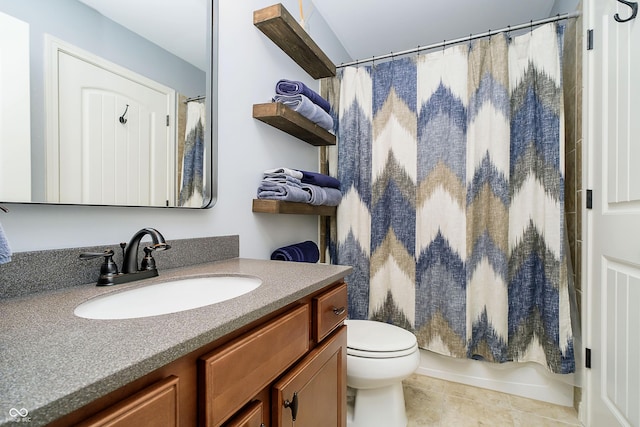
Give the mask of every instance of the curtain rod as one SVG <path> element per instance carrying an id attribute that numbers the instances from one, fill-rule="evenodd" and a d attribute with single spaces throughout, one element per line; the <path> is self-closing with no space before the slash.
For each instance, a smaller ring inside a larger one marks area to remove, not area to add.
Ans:
<path id="1" fill-rule="evenodd" d="M 206 99 L 206 95 L 201 95 L 199 96 L 191 97 L 184 100 L 183 102 L 186 103 L 193 101 L 198 101 Z"/>
<path id="2" fill-rule="evenodd" d="M 395 53 L 391 53 L 379 56 L 373 56 L 369 58 L 340 64 L 335 68 L 343 68 L 348 66 L 371 62 L 378 60 L 396 57 L 431 49 L 442 48 L 451 45 L 491 36 L 499 33 L 519 30 L 567 19 L 575 18 L 581 15 L 579 11 L 572 12 L 552 17 L 508 27 L 492 31 L 492 29 L 484 33 L 481 33 L 448 41 L 445 41 L 429 45 L 415 48 Z"/>

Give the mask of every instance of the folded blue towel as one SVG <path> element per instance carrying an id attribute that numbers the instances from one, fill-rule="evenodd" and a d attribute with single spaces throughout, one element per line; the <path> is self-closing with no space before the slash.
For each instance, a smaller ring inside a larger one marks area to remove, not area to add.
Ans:
<path id="1" fill-rule="evenodd" d="M 258 188 L 257 195 L 258 199 L 273 199 L 283 201 L 309 203 L 309 193 L 297 186 L 267 181 L 263 180 Z"/>
<path id="2" fill-rule="evenodd" d="M 301 187 L 302 180 L 286 175 L 277 176 L 273 175 L 263 177 L 263 181 L 282 184 L 286 184 L 298 187 Z"/>
<path id="3" fill-rule="evenodd" d="M 281 103 L 302 115 L 314 123 L 328 131 L 333 132 L 334 125 L 333 118 L 325 111 L 317 105 L 312 102 L 305 96 L 301 94 L 296 95 L 276 95 L 273 99 L 273 101 Z"/>
<path id="4" fill-rule="evenodd" d="M 327 175 L 314 172 L 304 171 L 300 171 L 303 175 L 301 181 L 302 183 L 306 183 L 316 185 L 322 187 L 328 187 L 333 188 L 340 189 L 340 181 L 333 177 Z"/>
<path id="5" fill-rule="evenodd" d="M 290 176 L 294 178 L 301 179 L 303 176 L 302 172 L 292 169 L 284 167 L 279 167 L 281 168 L 276 168 L 265 170 L 263 173 L 264 176 L 278 176 L 285 175 Z"/>
<path id="6" fill-rule="evenodd" d="M 331 107 L 328 101 L 323 98 L 317 93 L 308 87 L 302 82 L 283 79 L 276 84 L 276 94 L 281 95 L 296 95 L 301 94 L 305 96 L 329 114 Z"/>
<path id="7" fill-rule="evenodd" d="M 311 184 L 302 183 L 302 189 L 309 194 L 309 199 L 308 203 L 313 205 L 334 206 L 338 206 L 341 200 L 342 195 L 340 190 L 334 188 L 326 187 L 321 187 Z"/>
<path id="8" fill-rule="evenodd" d="M 9 263 L 11 260 L 12 253 L 5 235 L 3 228 L 0 223 L 0 264 Z"/>
<path id="9" fill-rule="evenodd" d="M 317 263 L 319 259 L 319 250 L 316 244 L 312 240 L 299 243 L 277 249 L 271 254 L 271 260 Z"/>

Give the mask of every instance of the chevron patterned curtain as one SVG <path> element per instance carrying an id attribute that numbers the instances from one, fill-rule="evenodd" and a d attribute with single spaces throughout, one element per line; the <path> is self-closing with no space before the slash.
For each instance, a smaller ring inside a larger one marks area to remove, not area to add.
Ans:
<path id="1" fill-rule="evenodd" d="M 349 317 L 389 322 L 414 332 L 422 348 L 446 355 L 497 362 L 538 362 L 556 374 L 575 371 L 564 237 L 564 148 L 561 70 L 562 27 L 550 23 L 512 39 L 506 35 L 371 66 L 348 67 L 341 71 L 339 89 L 337 175 L 342 184 L 343 198 L 338 210 L 332 257 L 337 263 L 352 265 L 355 271 L 349 277 Z"/>

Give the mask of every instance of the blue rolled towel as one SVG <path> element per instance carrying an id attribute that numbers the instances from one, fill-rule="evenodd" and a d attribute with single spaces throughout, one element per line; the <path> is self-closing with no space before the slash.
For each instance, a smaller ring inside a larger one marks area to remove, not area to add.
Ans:
<path id="1" fill-rule="evenodd" d="M 326 187 L 321 187 L 311 184 L 307 184 L 303 183 L 301 188 L 309 194 L 309 204 L 313 205 L 334 206 L 338 206 L 341 200 L 342 195 L 340 190 L 334 188 Z"/>
<path id="2" fill-rule="evenodd" d="M 333 132 L 334 124 L 333 117 L 317 105 L 312 102 L 305 96 L 301 94 L 296 95 L 276 95 L 273 99 L 274 102 L 278 102 L 283 104 L 305 117 L 314 123 L 328 131 Z"/>
<path id="3" fill-rule="evenodd" d="M 319 259 L 319 250 L 316 244 L 312 240 L 299 243 L 277 249 L 271 254 L 271 260 L 291 261 L 298 262 L 316 263 Z"/>
<path id="4" fill-rule="evenodd" d="M 331 107 L 328 101 L 323 98 L 316 92 L 309 88 L 302 82 L 283 79 L 276 84 L 276 94 L 283 95 L 296 95 L 301 94 L 305 96 L 329 114 Z"/>
<path id="5" fill-rule="evenodd" d="M 3 228 L 0 223 L 0 264 L 9 263 L 11 260 L 12 253 L 5 235 Z"/>
<path id="6" fill-rule="evenodd" d="M 328 187 L 333 188 L 340 189 L 340 181 L 333 177 L 323 174 L 319 173 L 300 170 L 303 175 L 301 181 L 302 183 L 306 183 L 316 185 L 322 187 Z"/>
<path id="7" fill-rule="evenodd" d="M 258 188 L 257 195 L 258 199 L 270 199 L 293 202 L 309 203 L 309 194 L 300 187 L 292 185 L 268 181 L 263 180 Z"/>

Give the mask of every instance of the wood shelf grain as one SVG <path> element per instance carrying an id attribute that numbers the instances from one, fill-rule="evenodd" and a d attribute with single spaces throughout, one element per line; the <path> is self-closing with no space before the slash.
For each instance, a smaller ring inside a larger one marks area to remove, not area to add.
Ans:
<path id="1" fill-rule="evenodd" d="M 301 214 L 308 215 L 331 216 L 335 215 L 337 208 L 334 206 L 317 206 L 304 203 L 289 202 L 270 199 L 253 199 L 253 204 L 252 211 L 259 213 L 284 214 Z"/>
<path id="2" fill-rule="evenodd" d="M 276 4 L 259 10 L 254 11 L 254 25 L 258 28 L 309 74 L 315 79 L 336 76 L 336 66 L 317 45 L 286 9 L 282 4 Z"/>
<path id="3" fill-rule="evenodd" d="M 312 145 L 319 146 L 336 145 L 336 137 L 325 129 L 319 126 L 290 108 L 281 103 L 275 102 L 259 104 L 253 105 L 253 117 Z"/>

